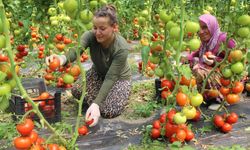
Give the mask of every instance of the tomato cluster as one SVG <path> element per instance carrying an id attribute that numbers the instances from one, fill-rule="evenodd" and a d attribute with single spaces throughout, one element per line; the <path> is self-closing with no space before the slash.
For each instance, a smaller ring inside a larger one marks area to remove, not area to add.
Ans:
<path id="1" fill-rule="evenodd" d="M 231 131 L 233 127 L 232 125 L 238 121 L 238 116 L 235 112 L 231 112 L 233 113 L 220 115 L 215 115 L 213 118 L 213 122 L 216 127 L 220 129 L 220 131 L 225 132 L 223 133 L 227 133 Z"/>
<path id="2" fill-rule="evenodd" d="M 185 141 L 187 142 L 192 140 L 195 136 L 193 132 L 189 129 L 185 123 L 180 124 L 176 124 L 174 120 L 174 116 L 177 114 L 175 109 L 171 109 L 168 113 L 163 113 L 158 120 L 155 120 L 152 124 L 153 128 L 151 130 L 150 135 L 152 139 L 156 139 L 162 137 L 168 138 L 171 143 L 175 142 L 176 141 L 184 142 Z"/>
<path id="3" fill-rule="evenodd" d="M 220 81 L 222 86 L 221 86 L 219 90 L 220 92 L 224 97 L 228 104 L 234 104 L 240 101 L 240 95 L 243 91 L 244 89 L 244 85 L 243 83 L 239 81 L 234 81 L 236 82 L 231 83 L 230 79 L 221 78 Z"/>
<path id="4" fill-rule="evenodd" d="M 46 75 L 45 73 L 44 77 L 47 81 L 48 85 L 49 84 L 53 82 L 57 82 L 57 87 L 64 88 L 71 88 L 73 83 L 77 80 L 80 74 L 80 67 L 77 65 L 73 65 L 69 64 L 65 66 L 60 66 L 60 61 L 56 58 L 51 62 L 50 63 L 48 67 L 50 67 L 45 70 L 46 71 Z"/>
<path id="5" fill-rule="evenodd" d="M 55 99 L 51 94 L 47 92 L 45 92 L 41 93 L 38 97 L 36 97 L 31 98 L 34 102 L 39 104 L 39 108 L 46 118 L 51 118 L 55 117 L 55 107 L 54 103 Z M 32 105 L 30 103 L 26 103 L 25 102 L 24 107 L 25 112 L 26 112 L 32 109 Z M 33 113 L 32 111 L 29 115 L 30 118 L 33 119 L 35 115 L 34 111 Z"/>
<path id="6" fill-rule="evenodd" d="M 60 146 L 56 144 L 46 144 L 45 140 L 39 136 L 37 132 L 34 129 L 34 123 L 31 119 L 27 119 L 27 118 L 21 123 L 16 125 L 16 128 L 20 135 L 20 136 L 14 138 L 13 141 L 15 148 L 18 149 L 27 150 L 25 149 L 34 150 L 46 150 L 44 149 L 53 150 L 65 150 L 67 149 L 63 146 Z"/>

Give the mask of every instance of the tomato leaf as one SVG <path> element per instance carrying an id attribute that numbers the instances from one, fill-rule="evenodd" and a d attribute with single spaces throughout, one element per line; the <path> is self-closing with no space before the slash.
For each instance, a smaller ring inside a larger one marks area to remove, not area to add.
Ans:
<path id="1" fill-rule="evenodd" d="M 190 79 L 192 75 L 192 72 L 188 64 L 184 64 L 186 65 L 181 65 L 179 70 L 181 74 L 185 76 L 185 78 Z"/>
<path id="2" fill-rule="evenodd" d="M 4 81 L 7 75 L 7 74 L 1 71 L 0 72 L 0 82 Z"/>
<path id="3" fill-rule="evenodd" d="M 150 48 L 149 46 L 144 46 L 141 51 L 141 56 L 143 64 L 142 70 L 143 69 L 144 70 L 147 64 L 149 56 Z"/>

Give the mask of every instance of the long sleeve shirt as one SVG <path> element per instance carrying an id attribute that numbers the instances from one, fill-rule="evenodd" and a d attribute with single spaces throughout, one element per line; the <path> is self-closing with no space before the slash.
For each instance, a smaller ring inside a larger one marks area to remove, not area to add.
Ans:
<path id="1" fill-rule="evenodd" d="M 129 46 L 126 41 L 121 35 L 117 34 L 115 34 L 115 38 L 112 44 L 107 48 L 103 48 L 100 43 L 98 43 L 92 31 L 86 31 L 81 37 L 81 46 L 84 48 L 90 48 L 90 53 L 91 59 L 93 62 L 93 67 L 97 72 L 99 77 L 101 77 L 103 81 L 103 83 L 96 98 L 93 102 L 97 104 L 100 104 L 106 97 L 116 81 L 121 80 L 129 80 L 131 77 L 131 71 L 127 61 Z M 75 60 L 76 58 L 76 52 L 75 50 L 71 50 L 67 55 L 67 60 L 71 62 Z M 83 51 L 82 49 L 80 53 L 84 52 Z"/>

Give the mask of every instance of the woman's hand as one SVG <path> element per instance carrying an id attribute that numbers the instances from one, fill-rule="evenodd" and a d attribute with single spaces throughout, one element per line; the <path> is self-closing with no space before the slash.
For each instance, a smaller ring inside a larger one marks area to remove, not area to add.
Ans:
<path id="1" fill-rule="evenodd" d="M 209 54 L 209 56 L 205 55 L 203 55 L 203 57 L 204 63 L 205 63 L 210 66 L 211 65 L 214 63 L 215 56 L 213 55 L 210 56 Z"/>
<path id="2" fill-rule="evenodd" d="M 95 126 L 98 122 L 100 116 L 100 112 L 99 107 L 97 104 L 93 103 L 92 103 L 88 109 L 85 116 L 85 121 L 87 122 L 92 120 L 93 118 L 93 122 L 88 126 L 91 127 Z"/>
<path id="3" fill-rule="evenodd" d="M 65 55 L 59 55 L 53 54 L 45 58 L 45 61 L 47 65 L 49 65 L 51 61 L 52 63 L 54 58 L 58 58 L 60 60 L 60 64 L 61 66 L 65 64 L 67 60 L 67 59 Z"/>

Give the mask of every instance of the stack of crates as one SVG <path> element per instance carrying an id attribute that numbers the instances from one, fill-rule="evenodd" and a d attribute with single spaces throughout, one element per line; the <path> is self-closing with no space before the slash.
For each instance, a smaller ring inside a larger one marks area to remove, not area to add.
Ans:
<path id="1" fill-rule="evenodd" d="M 53 123 L 61 121 L 61 93 L 60 91 L 56 91 L 54 95 L 49 97 L 48 99 L 41 99 L 37 98 L 33 101 L 40 104 L 39 105 L 39 109 L 42 113 L 45 118 L 48 122 Z M 43 78 L 30 78 L 26 79 L 22 79 L 22 84 L 26 90 L 29 96 L 33 98 L 35 97 L 39 97 L 43 92 L 47 92 L 47 89 Z M 23 115 L 28 111 L 32 109 L 32 108 L 31 104 L 29 104 L 22 98 L 18 92 L 13 93 L 17 93 L 11 97 L 10 106 L 10 108 L 9 106 L 11 112 L 14 113 L 13 118 L 17 119 L 18 116 L 22 116 Z M 33 113 L 30 113 L 29 117 L 36 121 L 40 121 L 37 115 L 32 112 Z"/>

